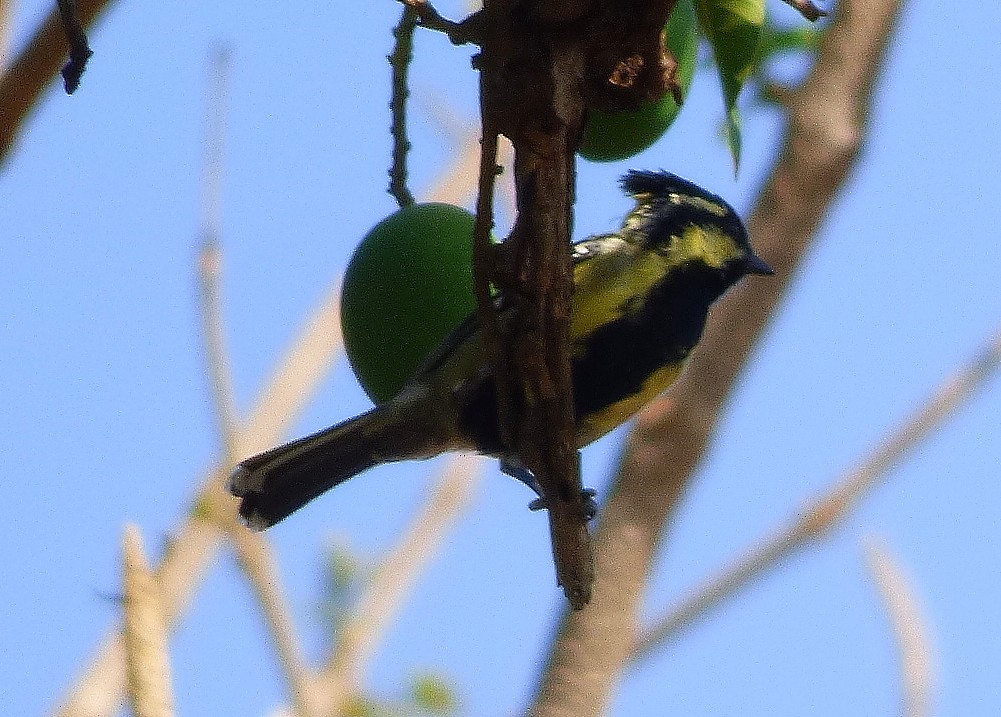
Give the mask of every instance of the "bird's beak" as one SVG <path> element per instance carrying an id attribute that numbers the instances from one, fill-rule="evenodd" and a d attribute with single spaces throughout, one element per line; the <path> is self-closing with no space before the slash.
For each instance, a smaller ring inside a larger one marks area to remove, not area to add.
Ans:
<path id="1" fill-rule="evenodd" d="M 749 253 L 746 257 L 744 262 L 746 274 L 772 275 L 776 272 L 762 259 L 753 253 Z"/>

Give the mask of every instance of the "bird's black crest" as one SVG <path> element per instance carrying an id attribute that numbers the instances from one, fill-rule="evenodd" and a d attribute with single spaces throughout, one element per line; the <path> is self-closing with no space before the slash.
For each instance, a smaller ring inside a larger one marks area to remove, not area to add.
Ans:
<path id="1" fill-rule="evenodd" d="M 650 171 L 632 170 L 620 179 L 623 190 L 638 201 L 638 207 L 647 209 L 642 213 L 645 238 L 650 245 L 655 245 L 688 224 L 718 226 L 741 245 L 748 246 L 747 233 L 740 218 L 732 207 L 722 198 L 687 180 L 666 171 Z M 678 196 L 672 200 L 671 195 L 698 198 L 694 201 L 677 201 Z"/>
<path id="2" fill-rule="evenodd" d="M 621 188 L 631 196 L 648 194 L 657 197 L 665 197 L 671 193 L 679 193 L 702 197 L 710 201 L 728 206 L 720 197 L 707 191 L 703 188 L 670 172 L 662 171 L 631 170 L 620 179 Z"/>

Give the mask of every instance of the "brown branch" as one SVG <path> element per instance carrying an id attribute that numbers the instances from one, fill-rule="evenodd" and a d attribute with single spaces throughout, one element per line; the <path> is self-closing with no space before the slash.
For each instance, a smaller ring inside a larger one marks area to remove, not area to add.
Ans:
<path id="1" fill-rule="evenodd" d="M 715 307 L 703 339 L 687 369 L 672 390 L 641 413 L 628 440 L 617 480 L 595 537 L 596 581 L 593 604 L 583 612 L 566 614 L 530 713 L 537 716 L 572 715 L 579 717 L 603 714 L 633 645 L 638 609 L 652 560 L 666 524 L 704 454 L 721 409 L 766 322 L 783 295 L 825 213 L 856 160 L 863 139 L 873 88 L 900 5 L 900 0 L 843 0 L 823 41 L 813 71 L 792 104 L 785 144 L 748 224 L 756 248 L 779 274 L 774 280 L 742 284 Z"/>
<path id="2" fill-rule="evenodd" d="M 56 7 L 40 26 L 21 54 L 0 77 L 0 120 L 0 167 L 13 148 L 18 134 L 26 118 L 39 99 L 44 89 L 59 70 L 67 51 L 67 43 L 62 18 Z M 111 0 L 77 0 L 77 14 L 81 28 L 86 29 L 90 28 L 103 11 L 111 4 Z"/>
<path id="3" fill-rule="evenodd" d="M 505 134 L 515 147 L 514 180 L 518 213 L 510 237 L 495 251 L 483 245 L 473 268 L 479 311 L 486 328 L 496 322 L 488 289 L 491 283 L 503 291 L 511 319 L 489 336 L 502 438 L 509 452 L 531 471 L 542 488 L 544 506 L 548 509 L 557 576 L 574 608 L 582 608 L 589 600 L 593 574 L 586 511 L 580 479 L 570 375 L 569 324 L 572 278 L 569 248 L 575 183 L 574 151 L 583 126 L 584 106 L 583 87 L 585 52 L 582 44 L 516 15 L 511 4 L 496 0 L 484 5 L 482 51 L 478 59 L 484 148 L 481 170 L 480 206 L 492 200 L 497 134 Z M 484 228 L 493 218 L 478 211 L 477 241 L 484 242 Z M 482 260 L 484 254 L 493 254 L 491 262 Z"/>
<path id="4" fill-rule="evenodd" d="M 478 15 L 482 50 L 475 63 L 481 72 L 481 112 L 484 142 L 493 146 L 497 133 L 508 137 L 515 149 L 514 178 L 517 214 L 511 234 L 494 252 L 493 262 L 474 262 L 474 277 L 480 271 L 478 301 L 485 326 L 493 319 L 483 287 L 491 283 L 504 294 L 506 310 L 504 325 L 498 328 L 502 341 L 490 341 L 503 443 L 508 454 L 532 473 L 542 492 L 541 506 L 548 509 L 558 581 L 577 610 L 589 602 L 594 573 L 587 522 L 591 509 L 590 497 L 581 489 L 570 365 L 570 302 L 572 275 L 569 247 L 575 191 L 575 153 L 588 107 L 624 109 L 660 97 L 670 88 L 674 61 L 664 47 L 663 28 L 676 0 L 635 4 L 606 0 L 578 0 L 566 3 L 489 0 Z M 493 163 L 485 158 L 481 173 L 493 172 Z M 626 78 L 620 69 L 631 68 Z"/>

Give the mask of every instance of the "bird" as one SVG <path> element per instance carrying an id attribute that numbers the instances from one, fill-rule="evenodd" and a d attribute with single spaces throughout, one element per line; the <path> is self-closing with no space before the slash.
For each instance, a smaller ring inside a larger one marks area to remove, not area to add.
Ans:
<path id="1" fill-rule="evenodd" d="M 571 367 L 577 447 L 586 446 L 621 424 L 675 381 L 701 337 L 711 305 L 742 277 L 775 273 L 752 249 L 747 231 L 737 212 L 720 197 L 670 172 L 631 170 L 620 181 L 623 191 L 636 202 L 616 232 L 592 236 L 572 244 L 573 286 L 571 301 Z M 272 526 L 333 487 L 378 464 L 433 457 L 450 451 L 473 452 L 498 458 L 504 471 L 523 481 L 540 496 L 531 507 L 545 507 L 545 497 L 531 473 L 503 445 L 498 418 L 494 376 L 489 363 L 486 336 L 474 311 L 425 359 L 395 397 L 358 416 L 242 461 L 230 476 L 229 491 L 240 499 L 239 512 L 247 527 L 260 532 Z M 508 308 L 500 295 L 494 299 L 501 325 Z"/>

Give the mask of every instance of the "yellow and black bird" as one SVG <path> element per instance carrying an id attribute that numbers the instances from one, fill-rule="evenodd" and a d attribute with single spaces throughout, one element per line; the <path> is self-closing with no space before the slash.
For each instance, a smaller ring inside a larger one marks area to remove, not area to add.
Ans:
<path id="1" fill-rule="evenodd" d="M 637 202 L 618 232 L 591 237 L 572 245 L 574 280 L 571 326 L 573 387 L 578 446 L 587 445 L 621 424 L 674 381 L 700 338 L 711 304 L 746 274 L 772 274 L 768 265 L 754 254 L 740 217 L 723 199 L 668 172 L 631 171 L 622 179 L 622 188 Z M 240 513 L 252 529 L 265 530 L 326 491 L 365 470 L 381 463 L 432 457 L 447 451 L 470 451 L 501 458 L 507 470 L 540 493 L 535 480 L 521 468 L 516 456 L 506 456 L 498 425 L 494 381 L 488 365 L 484 336 L 473 313 L 434 350 L 395 398 L 355 418 L 240 462 L 230 481 L 230 492 L 241 498 Z"/>

